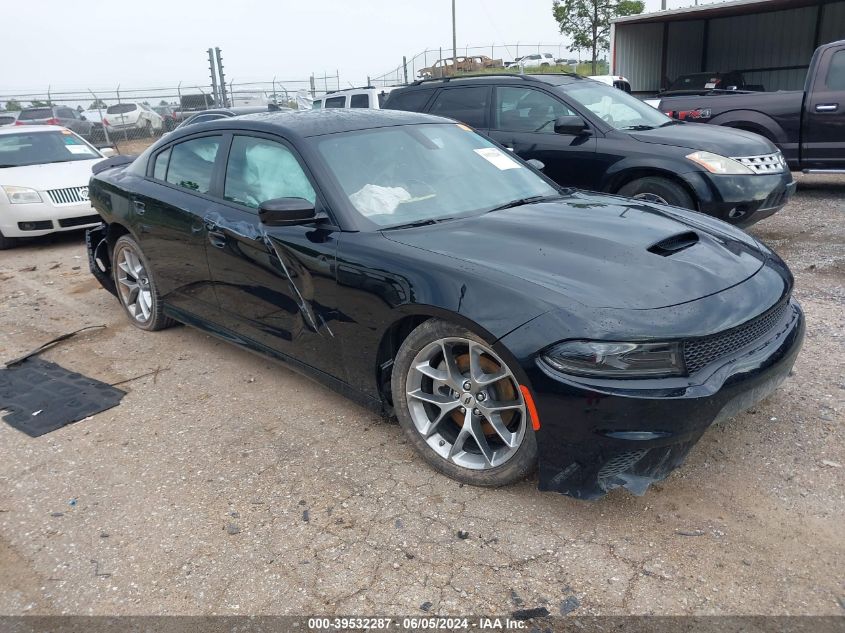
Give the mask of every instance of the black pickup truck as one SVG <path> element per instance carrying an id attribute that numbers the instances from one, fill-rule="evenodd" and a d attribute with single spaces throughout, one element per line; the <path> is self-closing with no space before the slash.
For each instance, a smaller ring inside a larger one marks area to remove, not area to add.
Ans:
<path id="1" fill-rule="evenodd" d="M 822 45 L 815 52 L 810 63 L 804 91 L 781 91 L 768 93 L 740 91 L 698 96 L 663 97 L 657 106 L 659 110 L 677 119 L 721 125 L 758 133 L 775 143 L 782 150 L 790 169 L 807 172 L 845 173 L 845 40 Z"/>

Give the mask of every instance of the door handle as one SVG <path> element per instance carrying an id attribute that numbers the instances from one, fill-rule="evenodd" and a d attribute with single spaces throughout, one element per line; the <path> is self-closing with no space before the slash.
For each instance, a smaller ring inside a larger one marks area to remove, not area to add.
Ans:
<path id="1" fill-rule="evenodd" d="M 514 152 L 514 148 L 511 146 L 505 145 L 504 148 L 511 152 Z"/>
<path id="2" fill-rule="evenodd" d="M 834 112 L 838 109 L 839 103 L 834 103 L 832 104 L 818 104 L 814 107 L 816 112 Z"/>
<path id="3" fill-rule="evenodd" d="M 134 199 L 133 204 L 135 212 L 139 215 L 143 215 L 145 212 L 145 203 L 142 202 Z"/>
<path id="4" fill-rule="evenodd" d="M 217 248 L 225 248 L 226 244 L 226 237 L 224 233 L 217 231 L 209 231 L 208 234 L 209 241 L 211 245 Z"/>

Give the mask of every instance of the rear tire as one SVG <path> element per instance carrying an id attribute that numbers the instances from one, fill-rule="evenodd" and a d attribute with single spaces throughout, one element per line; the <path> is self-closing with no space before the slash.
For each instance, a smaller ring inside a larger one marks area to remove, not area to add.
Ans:
<path id="1" fill-rule="evenodd" d="M 696 206 L 695 202 L 683 186 L 671 180 L 661 177 L 645 177 L 630 182 L 623 186 L 617 191 L 618 195 L 640 200 L 695 210 Z"/>
<path id="2" fill-rule="evenodd" d="M 140 329 L 147 331 L 158 331 L 172 326 L 177 322 L 163 314 L 162 301 L 151 268 L 136 241 L 129 235 L 123 235 L 115 243 L 112 256 L 112 272 L 119 300 L 131 323 Z"/>
<path id="3" fill-rule="evenodd" d="M 519 385 L 511 368 L 477 335 L 454 323 L 433 319 L 422 323 L 405 339 L 396 356 L 392 373 L 392 392 L 394 407 L 398 420 L 410 442 L 434 469 L 458 481 L 471 485 L 493 487 L 508 485 L 522 480 L 536 468 L 538 452 L 535 435 Z"/>
<path id="4" fill-rule="evenodd" d="M 10 238 L 3 236 L 2 232 L 0 232 L 0 250 L 5 250 L 13 248 L 17 245 L 17 238 Z"/>

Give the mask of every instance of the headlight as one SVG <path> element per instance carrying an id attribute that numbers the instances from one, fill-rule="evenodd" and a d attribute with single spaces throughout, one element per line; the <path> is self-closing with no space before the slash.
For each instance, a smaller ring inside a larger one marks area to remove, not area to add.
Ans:
<path id="1" fill-rule="evenodd" d="M 38 203 L 43 202 L 37 191 L 32 189 L 22 187 L 10 186 L 4 186 L 2 187 L 8 198 L 11 204 Z"/>
<path id="2" fill-rule="evenodd" d="M 555 346 L 541 355 L 542 359 L 553 368 L 565 373 L 583 376 L 628 378 L 683 375 L 684 367 L 679 343 L 637 343 L 576 340 L 562 343 Z"/>
<path id="3" fill-rule="evenodd" d="M 686 156 L 686 158 L 699 165 L 708 171 L 715 174 L 736 175 L 754 174 L 755 172 L 748 167 L 737 161 L 720 155 L 705 151 L 697 151 Z"/>

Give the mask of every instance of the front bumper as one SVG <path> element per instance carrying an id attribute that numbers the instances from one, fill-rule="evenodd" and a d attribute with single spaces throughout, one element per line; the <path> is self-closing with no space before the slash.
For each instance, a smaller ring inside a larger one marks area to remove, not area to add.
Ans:
<path id="1" fill-rule="evenodd" d="M 690 172 L 683 175 L 686 182 L 694 191 L 698 200 L 699 211 L 741 227 L 746 227 L 774 214 L 785 206 L 795 192 L 797 184 L 792 178 L 791 172 L 787 171 L 778 174 L 730 175 L 716 175 L 703 172 Z"/>
<path id="2" fill-rule="evenodd" d="M 6 237 L 37 237 L 52 233 L 82 229 L 95 226 L 102 221 L 89 202 L 55 205 L 50 202 L 27 204 L 5 204 L 0 207 L 0 232 Z M 38 192 L 43 200 L 50 200 L 47 192 Z"/>
<path id="3" fill-rule="evenodd" d="M 764 338 L 690 377 L 685 386 L 667 385 L 668 381 L 599 381 L 560 375 L 539 360 L 529 372 L 541 425 L 538 432 L 540 489 L 556 491 L 582 499 L 597 499 L 616 487 L 624 487 L 636 494 L 643 494 L 650 484 L 662 480 L 674 469 L 681 465 L 692 447 L 711 424 L 739 413 L 770 394 L 789 374 L 802 344 L 805 328 L 803 314 L 797 302 L 791 301 L 782 320 Z"/>

